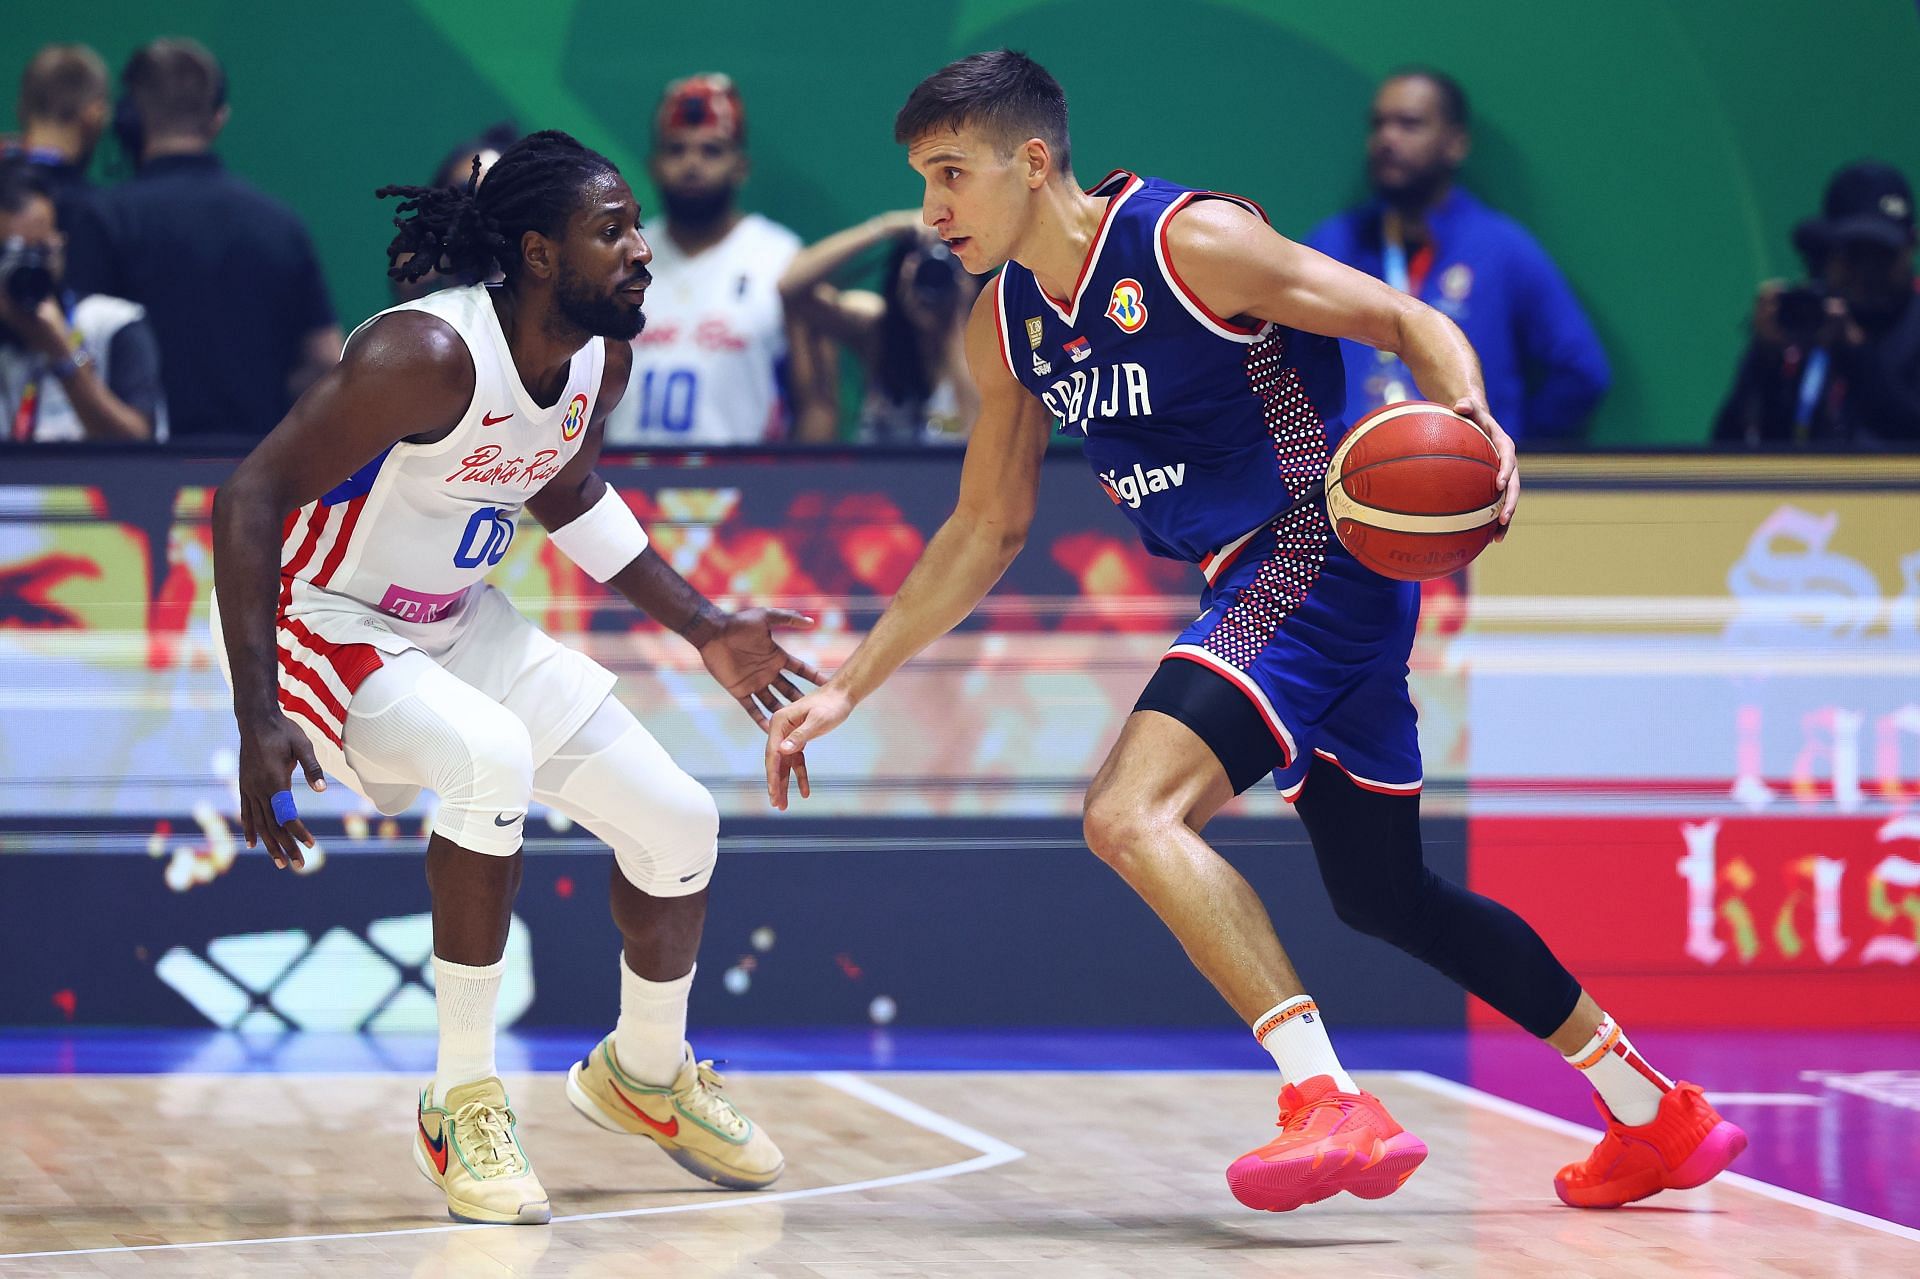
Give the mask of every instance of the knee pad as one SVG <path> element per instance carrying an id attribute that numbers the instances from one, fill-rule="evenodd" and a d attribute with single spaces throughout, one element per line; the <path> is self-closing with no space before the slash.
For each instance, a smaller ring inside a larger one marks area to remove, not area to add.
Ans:
<path id="1" fill-rule="evenodd" d="M 575 819 L 611 847 L 623 877 L 645 894 L 658 897 L 688 896 L 708 886 L 717 856 L 718 810 L 708 789 L 677 766 L 645 728 L 612 699 L 536 774 L 535 797 Z"/>
<path id="2" fill-rule="evenodd" d="M 349 763 L 365 777 L 395 788 L 414 786 L 433 790 L 441 801 L 433 819 L 434 832 L 473 852 L 508 857 L 519 850 L 533 779 L 532 748 L 528 730 L 512 712 L 423 657 L 417 662 L 395 662 L 392 679 L 382 681 L 376 697 L 354 700 L 347 724 Z"/>

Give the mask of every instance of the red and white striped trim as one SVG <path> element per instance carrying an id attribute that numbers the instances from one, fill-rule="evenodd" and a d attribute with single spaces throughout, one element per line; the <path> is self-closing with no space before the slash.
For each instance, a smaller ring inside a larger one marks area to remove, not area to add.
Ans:
<path id="1" fill-rule="evenodd" d="M 1199 646 L 1183 644 L 1170 648 L 1162 660 L 1177 659 L 1192 661 L 1214 671 L 1229 680 L 1250 699 L 1283 752 L 1282 768 L 1290 766 L 1297 754 L 1293 738 L 1264 693 L 1245 673 L 1233 667 L 1217 655 Z"/>
<path id="2" fill-rule="evenodd" d="M 1314 754 L 1338 767 L 1348 778 L 1361 788 L 1378 793 L 1403 795 L 1420 793 L 1423 786 L 1423 778 L 1406 784 L 1383 782 L 1359 776 L 1340 761 L 1336 755 L 1316 746 Z"/>
<path id="3" fill-rule="evenodd" d="M 310 581 L 313 585 L 323 587 L 329 584 L 343 561 L 368 496 L 364 494 L 345 503 L 325 507 L 316 501 L 290 517 L 283 526 L 281 605 L 283 609 L 290 603 L 292 582 L 297 579 Z"/>
<path id="4" fill-rule="evenodd" d="M 1076 326 L 1079 307 L 1094 268 L 1100 256 L 1116 214 L 1124 202 L 1142 187 L 1144 181 L 1130 173 L 1115 171 L 1089 191 L 1096 193 L 1117 177 L 1125 176 L 1127 183 L 1111 196 L 1081 269 L 1070 301 L 1063 303 L 1049 296 L 1035 276 L 1035 286 L 1043 301 L 1067 325 Z"/>
<path id="5" fill-rule="evenodd" d="M 1018 374 L 1014 364 L 1010 322 L 1007 314 L 1005 292 L 1008 270 L 1003 268 L 994 282 L 995 296 L 995 315 L 1000 347 L 1009 373 L 1018 382 Z"/>
<path id="6" fill-rule="evenodd" d="M 1216 198 L 1233 202 L 1264 218 L 1264 212 L 1249 200 L 1220 193 L 1195 191 L 1183 195 L 1165 209 L 1156 223 L 1153 239 L 1155 257 L 1163 275 L 1184 307 L 1194 319 L 1215 335 L 1237 342 L 1251 344 L 1262 339 L 1272 326 L 1264 321 L 1253 327 L 1242 326 L 1227 318 L 1215 315 L 1179 275 L 1172 263 L 1168 242 L 1171 221 L 1176 214 L 1197 200 Z"/>
<path id="7" fill-rule="evenodd" d="M 1209 585 L 1213 584 L 1235 561 L 1246 545 L 1266 525 L 1259 525 L 1198 561 L 1198 566 Z"/>
<path id="8" fill-rule="evenodd" d="M 276 628 L 278 699 L 283 709 L 305 721 L 337 747 L 342 747 L 347 709 L 355 691 L 383 661 L 377 649 L 367 644 L 342 644 L 320 637 L 297 618 L 281 617 Z"/>

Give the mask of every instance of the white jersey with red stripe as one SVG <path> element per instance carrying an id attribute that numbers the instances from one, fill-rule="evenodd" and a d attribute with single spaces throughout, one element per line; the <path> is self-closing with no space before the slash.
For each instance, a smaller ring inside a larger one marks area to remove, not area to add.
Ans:
<path id="1" fill-rule="evenodd" d="M 551 407 L 535 405 L 518 376 L 487 285 L 444 290 L 380 314 L 417 310 L 441 318 L 465 340 L 475 369 L 474 395 L 459 422 L 442 438 L 430 444 L 397 443 L 326 494 L 301 508 L 286 520 L 282 549 L 282 608 L 290 616 L 335 603 L 326 598 L 344 596 L 406 622 L 436 622 L 456 614 L 466 596 L 503 558 L 513 538 L 518 511 L 579 451 L 598 394 L 605 358 L 604 342 L 596 338 L 574 354 L 564 390 Z"/>
<path id="2" fill-rule="evenodd" d="M 604 342 L 595 338 L 573 356 L 565 389 L 550 408 L 535 404 L 520 381 L 486 285 L 445 290 L 395 308 L 434 314 L 460 334 L 476 369 L 474 395 L 457 425 L 442 439 L 427 444 L 397 443 L 326 494 L 296 511 L 284 523 L 276 632 L 280 705 L 336 749 L 322 754 L 325 767 L 353 782 L 340 754 L 348 704 L 359 685 L 387 656 L 417 647 L 438 660 L 465 640 L 486 575 L 507 553 L 521 507 L 579 451 L 597 399 L 605 361 Z M 589 710 L 612 681 L 595 676 L 576 697 Z"/>

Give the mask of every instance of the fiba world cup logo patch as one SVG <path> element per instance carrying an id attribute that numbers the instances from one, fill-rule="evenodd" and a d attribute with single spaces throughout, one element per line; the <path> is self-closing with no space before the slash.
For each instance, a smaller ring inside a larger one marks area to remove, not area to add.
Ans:
<path id="1" fill-rule="evenodd" d="M 588 397 L 584 394 L 577 394 L 571 401 L 561 426 L 561 433 L 564 441 L 572 442 L 581 434 L 586 422 L 588 403 Z"/>
<path id="2" fill-rule="evenodd" d="M 1147 321 L 1148 311 L 1143 299 L 1142 285 L 1135 279 L 1125 278 L 1115 284 L 1110 297 L 1109 305 L 1105 313 L 1121 330 L 1129 334 L 1137 333 Z"/>

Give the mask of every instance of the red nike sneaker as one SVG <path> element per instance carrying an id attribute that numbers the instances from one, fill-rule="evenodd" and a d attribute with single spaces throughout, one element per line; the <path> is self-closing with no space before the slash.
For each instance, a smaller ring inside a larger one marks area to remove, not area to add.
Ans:
<path id="1" fill-rule="evenodd" d="M 1563 1167 L 1554 1177 L 1558 1198 L 1571 1207 L 1612 1208 L 1639 1201 L 1663 1190 L 1698 1187 L 1723 1171 L 1748 1146 L 1744 1131 L 1719 1116 L 1697 1085 L 1679 1082 L 1663 1096 L 1654 1119 L 1645 1125 L 1629 1126 L 1617 1120 L 1596 1092 L 1593 1100 L 1608 1126 L 1604 1137 L 1586 1160 Z"/>
<path id="2" fill-rule="evenodd" d="M 1279 1212 L 1317 1202 L 1344 1190 L 1366 1199 L 1380 1199 L 1396 1191 L 1428 1155 L 1427 1145 L 1401 1128 L 1372 1094 L 1338 1092 L 1330 1076 L 1314 1076 L 1297 1086 L 1285 1085 L 1280 1096 L 1280 1136 L 1237 1159 L 1226 1172 L 1233 1197 L 1250 1208 Z"/>

